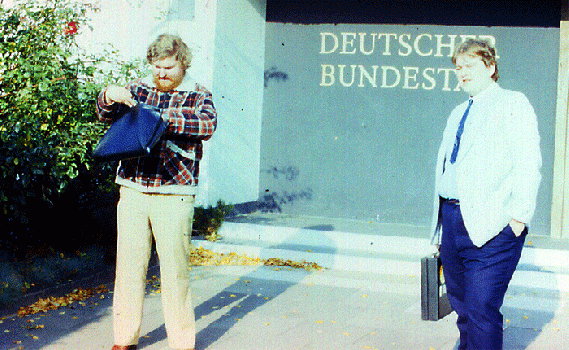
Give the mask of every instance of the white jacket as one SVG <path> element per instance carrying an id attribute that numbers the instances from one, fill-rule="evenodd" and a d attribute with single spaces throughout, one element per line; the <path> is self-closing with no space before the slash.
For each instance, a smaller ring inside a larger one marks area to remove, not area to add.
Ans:
<path id="1" fill-rule="evenodd" d="M 456 178 L 461 210 L 465 225 L 471 239 L 476 246 L 480 247 L 498 234 L 513 218 L 528 225 L 535 211 L 537 193 L 541 179 L 540 169 L 542 164 L 537 119 L 533 108 L 523 93 L 502 89 L 497 83 L 492 83 L 487 89 L 475 96 L 468 119 L 474 115 L 461 140 L 460 149 L 455 165 L 457 171 Z M 439 186 L 446 155 L 453 145 L 459 122 L 467 106 L 467 101 L 454 109 L 447 122 L 437 159 L 431 244 L 440 244 L 441 233 Z"/>

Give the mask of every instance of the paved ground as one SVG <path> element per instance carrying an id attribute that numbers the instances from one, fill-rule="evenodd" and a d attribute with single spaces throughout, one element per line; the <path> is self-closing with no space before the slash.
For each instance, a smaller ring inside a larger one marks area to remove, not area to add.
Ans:
<path id="1" fill-rule="evenodd" d="M 248 256 L 277 257 L 285 259 L 315 261 L 330 268 L 323 271 L 259 266 L 237 266 L 193 267 L 192 272 L 192 285 L 197 325 L 197 350 L 358 350 L 369 349 L 450 350 L 455 347 L 458 334 L 455 324 L 456 315 L 452 314 L 437 322 L 420 320 L 420 258 L 433 248 L 427 244 L 425 229 L 420 227 L 342 220 L 253 214 L 224 224 L 222 228 L 222 239 L 214 244 L 204 241 L 194 243 L 219 252 L 237 251 Z M 505 349 L 569 349 L 569 243 L 531 236 L 527 242 L 522 261 L 506 296 L 503 312 L 505 317 Z M 0 320 L 0 350 L 70 349 L 77 350 L 111 349 L 112 345 L 112 271 L 80 283 L 85 288 L 105 283 L 110 290 L 88 300 L 45 313 L 26 317 L 8 316 Z M 149 284 L 139 349 L 151 350 L 168 349 L 161 308 L 159 286 Z M 159 275 L 157 265 L 151 264 L 148 278 Z"/>
<path id="2" fill-rule="evenodd" d="M 197 323 L 197 349 L 225 350 L 258 349 L 276 350 L 283 349 L 453 349 L 457 336 L 454 313 L 437 322 L 420 320 L 420 276 L 399 276 L 327 270 L 323 271 L 308 271 L 296 269 L 252 266 L 193 267 L 193 294 Z M 13 316 L 3 319 L 0 325 L 0 349 L 76 349 L 81 350 L 110 349 L 112 345 L 111 291 L 89 299 L 83 305 L 75 303 L 71 306 L 23 318 Z M 569 296 L 565 293 L 538 292 L 515 288 L 509 291 L 503 311 L 505 315 L 505 349 L 569 349 Z M 168 349 L 161 311 L 160 295 L 151 288 L 145 303 L 144 323 L 139 348 L 149 350 Z M 155 268 L 150 271 L 150 275 L 158 274 Z"/>

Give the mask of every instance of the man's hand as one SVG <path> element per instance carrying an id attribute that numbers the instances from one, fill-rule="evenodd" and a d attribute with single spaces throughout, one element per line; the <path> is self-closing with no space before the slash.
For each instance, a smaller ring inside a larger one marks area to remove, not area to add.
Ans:
<path id="1" fill-rule="evenodd" d="M 135 106 L 137 103 L 133 98 L 131 92 L 127 89 L 123 87 L 111 85 L 106 88 L 105 94 L 105 104 L 121 103 L 131 107 Z"/>
<path id="2" fill-rule="evenodd" d="M 512 229 L 512 230 L 517 237 L 519 237 L 522 233 L 525 228 L 525 223 L 520 222 L 514 219 L 512 219 L 509 224 Z"/>

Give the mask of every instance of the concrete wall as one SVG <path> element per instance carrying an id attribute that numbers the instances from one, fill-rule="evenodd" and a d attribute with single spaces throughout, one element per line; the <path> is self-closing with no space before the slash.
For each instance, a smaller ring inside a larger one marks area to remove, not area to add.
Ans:
<path id="1" fill-rule="evenodd" d="M 569 239 L 569 215 L 566 214 L 569 209 L 569 153 L 567 148 L 569 91 L 569 21 L 565 18 L 560 22 L 560 52 L 558 80 L 557 105 L 557 113 L 555 141 L 555 157 L 553 183 L 553 189 L 551 217 L 551 237 Z M 563 8 L 567 11 L 567 3 Z M 563 17 L 567 17 L 566 12 Z"/>
<path id="2" fill-rule="evenodd" d="M 265 92 L 263 119 L 260 197 L 275 204 L 285 213 L 332 217 L 340 217 L 394 223 L 428 225 L 431 218 L 435 160 L 447 117 L 455 105 L 465 100 L 467 95 L 458 90 L 450 59 L 452 45 L 469 36 L 486 37 L 496 42 L 499 57 L 500 85 L 506 88 L 522 91 L 528 96 L 538 115 L 544 160 L 543 177 L 532 233 L 549 234 L 551 206 L 559 41 L 559 29 L 396 25 L 304 25 L 267 23 L 266 69 L 269 77 Z"/>
<path id="3" fill-rule="evenodd" d="M 263 93 L 263 78 L 265 43 L 265 0 L 218 0 L 217 22 L 215 39 L 213 93 L 219 117 L 218 122 L 218 130 L 212 139 L 206 143 L 207 166 L 201 169 L 205 171 L 200 191 L 202 203 L 212 205 L 221 199 L 228 203 L 239 203 L 257 200 L 259 187 L 261 124 Z"/>

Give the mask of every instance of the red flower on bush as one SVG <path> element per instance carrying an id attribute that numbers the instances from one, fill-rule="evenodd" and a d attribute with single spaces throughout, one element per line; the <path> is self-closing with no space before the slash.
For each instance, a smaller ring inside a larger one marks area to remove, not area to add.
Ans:
<path id="1" fill-rule="evenodd" d="M 65 31 L 65 35 L 73 35 L 77 33 L 78 32 L 77 23 L 73 21 L 69 22 L 68 21 Z"/>

